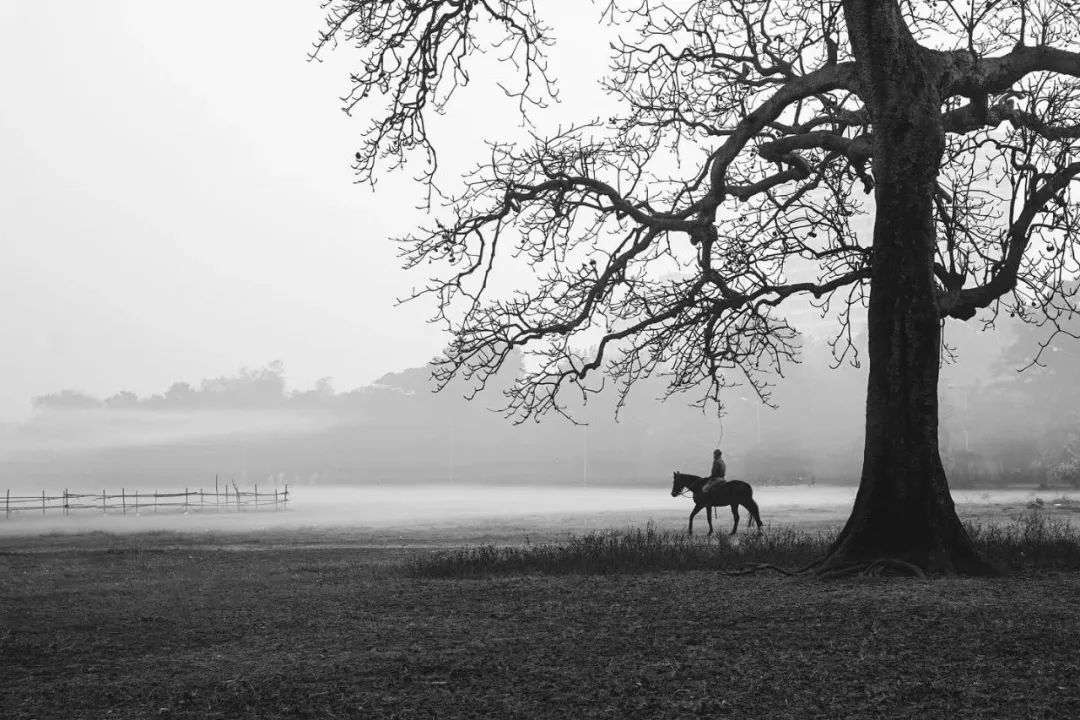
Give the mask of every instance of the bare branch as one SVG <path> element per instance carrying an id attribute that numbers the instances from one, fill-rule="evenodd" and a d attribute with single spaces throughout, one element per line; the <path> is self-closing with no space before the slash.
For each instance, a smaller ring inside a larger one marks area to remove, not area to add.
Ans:
<path id="1" fill-rule="evenodd" d="M 1009 228 L 1005 242 L 1007 249 L 1003 262 L 998 265 L 989 282 L 975 288 L 949 290 L 939 295 L 939 308 L 942 317 L 953 317 L 966 320 L 972 317 L 978 309 L 987 307 L 995 300 L 1015 288 L 1021 264 L 1030 240 L 1030 233 L 1035 219 L 1052 199 L 1058 198 L 1080 172 L 1080 161 L 1064 167 L 1031 191 L 1019 215 Z"/>

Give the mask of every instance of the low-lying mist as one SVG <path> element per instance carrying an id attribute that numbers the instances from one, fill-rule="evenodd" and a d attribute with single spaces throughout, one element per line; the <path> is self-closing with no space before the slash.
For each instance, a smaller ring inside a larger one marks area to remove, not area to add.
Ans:
<path id="1" fill-rule="evenodd" d="M 31 421 L 8 430 L 0 444 L 0 460 L 32 454 L 40 456 L 52 453 L 59 454 L 151 446 L 180 445 L 226 439 L 239 444 L 246 440 L 287 436 L 300 436 L 325 431 L 335 424 L 335 420 L 325 413 L 265 410 L 222 409 L 179 412 L 131 410 L 86 409 L 41 413 Z"/>
<path id="2" fill-rule="evenodd" d="M 28 510 L 6 519 L 0 513 L 0 535 L 35 535 L 55 533 L 176 531 L 180 532 L 242 532 L 350 529 L 383 532 L 407 530 L 416 538 L 430 537 L 433 542 L 443 538 L 449 529 L 480 529 L 500 521 L 522 528 L 560 528 L 577 531 L 614 526 L 643 525 L 651 521 L 671 529 L 683 529 L 693 504 L 685 497 L 670 497 L 670 487 L 659 483 L 654 487 L 591 487 L 436 485 L 397 487 L 392 485 L 307 487 L 291 490 L 288 509 L 232 510 L 196 509 L 186 513 L 175 510 L 155 512 L 145 506 L 140 513 L 83 509 L 65 515 L 52 509 L 46 516 Z M 765 523 L 772 526 L 819 527 L 843 524 L 855 496 L 855 487 L 820 486 L 816 487 L 759 487 L 753 491 Z M 1030 489 L 983 491 L 956 491 L 953 495 L 962 514 L 974 508 L 1022 509 L 1040 494 Z M 722 507 L 713 522 L 718 533 L 730 531 L 731 514 Z M 703 511 L 696 520 L 695 531 L 705 533 L 708 525 Z"/>
<path id="3" fill-rule="evenodd" d="M 662 378 L 648 378 L 637 384 L 616 418 L 612 388 L 569 410 L 584 426 L 556 417 L 515 425 L 493 410 L 505 401 L 500 390 L 512 384 L 522 358 L 516 358 L 472 401 L 463 400 L 461 386 L 432 394 L 429 366 L 389 374 L 367 387 L 338 393 L 327 380 L 306 391 L 286 390 L 282 365 L 202 381 L 197 387 L 178 381 L 162 394 L 140 397 L 125 391 L 103 400 L 70 389 L 35 399 L 34 415 L 21 424 L 0 426 L 0 492 L 18 487 L 56 494 L 77 486 L 95 490 L 213 488 L 215 480 L 250 487 L 396 484 L 416 488 L 427 485 L 652 487 L 669 482 L 672 470 L 708 474 L 714 447 L 722 447 L 730 476 L 763 485 L 856 485 L 860 474 L 865 418 L 865 367 L 828 368 L 832 356 L 825 341 L 807 337 L 800 364 L 790 367 L 769 396 L 776 408 L 765 406 L 750 388 L 726 390 L 722 418 L 687 405 L 693 398 L 677 396 L 660 403 L 666 387 Z M 1080 370 L 1080 345 L 1048 346 L 1044 364 L 1020 375 L 1013 371 L 1038 344 L 1021 326 L 986 336 L 959 325 L 947 337 L 961 362 L 943 366 L 939 388 L 941 453 L 952 488 L 1080 485 L 1080 384 L 1070 381 Z M 1016 342 L 1001 349 L 1000 339 Z"/>

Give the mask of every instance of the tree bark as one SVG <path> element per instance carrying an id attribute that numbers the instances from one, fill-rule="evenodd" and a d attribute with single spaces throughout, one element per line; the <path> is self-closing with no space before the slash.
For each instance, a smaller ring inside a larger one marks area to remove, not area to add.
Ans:
<path id="1" fill-rule="evenodd" d="M 868 315 L 869 365 L 863 469 L 852 513 L 821 569 L 888 558 L 901 560 L 930 571 L 978 573 L 991 570 L 973 546 L 957 516 L 940 458 L 938 442 L 938 386 L 940 351 L 940 323 L 932 264 L 935 250 L 934 197 L 944 144 L 934 58 L 917 44 L 907 31 L 895 1 L 845 0 L 844 11 L 859 70 L 860 93 L 873 122 L 873 162 L 876 208 Z"/>

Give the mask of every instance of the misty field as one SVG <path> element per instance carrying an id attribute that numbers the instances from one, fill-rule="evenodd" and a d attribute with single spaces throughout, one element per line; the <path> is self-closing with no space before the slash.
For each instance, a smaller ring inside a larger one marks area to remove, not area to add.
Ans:
<path id="1" fill-rule="evenodd" d="M 40 534 L 27 521 L 9 524 L 0 542 L 0 714 L 5 718 L 334 718 L 987 717 L 1080 717 L 1080 576 L 1075 542 L 1053 547 L 1067 536 L 1072 507 L 1043 492 L 1043 510 L 1027 510 L 1028 496 L 975 495 L 959 509 L 992 543 L 998 527 L 1018 531 L 1010 575 L 991 579 L 858 578 L 828 582 L 766 574 L 726 576 L 713 569 L 665 569 L 633 561 L 547 570 L 494 562 L 502 551 L 541 557 L 575 549 L 613 560 L 620 546 L 641 557 L 644 543 L 696 562 L 766 548 L 813 553 L 832 531 L 832 509 L 785 509 L 762 500 L 767 532 L 685 542 L 685 502 L 638 522 L 642 509 L 626 503 L 599 514 L 537 504 L 514 515 L 447 515 L 414 524 L 387 521 L 383 526 L 272 522 L 229 530 L 201 525 L 144 531 L 115 517 L 110 532 L 79 530 L 77 524 Z M 458 572 L 453 563 L 487 553 L 482 567 Z M 1040 564 L 1022 556 L 1023 548 L 1058 560 Z M 722 512 L 717 530 L 727 531 L 731 516 Z M 170 523 L 196 522 L 194 516 L 177 516 Z"/>
<path id="2" fill-rule="evenodd" d="M 486 542 L 517 543 L 526 539 L 548 541 L 598 528 L 640 526 L 652 520 L 666 528 L 684 527 L 692 504 L 685 497 L 670 497 L 670 479 L 661 479 L 653 486 L 624 487 L 565 485 L 445 485 L 291 486 L 287 512 L 218 512 L 193 508 L 192 513 L 156 512 L 144 507 L 140 514 L 83 510 L 66 515 L 52 510 L 46 516 L 33 509 L 18 514 L 9 522 L 0 514 L 0 535 L 103 532 L 113 533 L 163 531 L 191 533 L 210 532 L 310 532 L 323 539 L 327 533 L 345 532 L 352 542 L 417 546 Z M 754 486 L 764 521 L 772 526 L 816 530 L 841 525 L 852 507 L 855 486 Z M 965 520 L 1000 522 L 1015 517 L 1039 499 L 1049 506 L 1064 493 L 1027 488 L 953 491 L 959 514 Z M 714 522 L 718 533 L 730 530 L 731 514 L 723 508 Z M 13 494 L 41 495 L 41 488 L 15 488 Z M 695 521 L 696 532 L 708 531 L 703 512 Z M 66 488 L 74 492 L 102 493 L 103 488 Z"/>

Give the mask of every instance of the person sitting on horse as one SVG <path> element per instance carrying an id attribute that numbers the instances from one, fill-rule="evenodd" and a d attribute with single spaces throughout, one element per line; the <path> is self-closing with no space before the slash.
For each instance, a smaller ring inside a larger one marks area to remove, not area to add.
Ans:
<path id="1" fill-rule="evenodd" d="M 713 462 L 710 474 L 702 488 L 702 492 L 707 492 L 713 487 L 726 481 L 726 464 L 722 457 L 722 453 L 720 449 L 715 449 L 713 455 Z"/>

